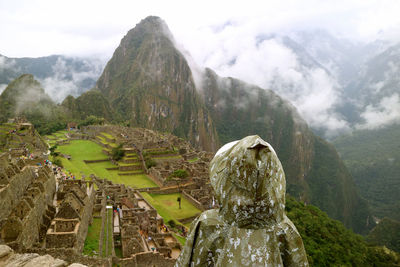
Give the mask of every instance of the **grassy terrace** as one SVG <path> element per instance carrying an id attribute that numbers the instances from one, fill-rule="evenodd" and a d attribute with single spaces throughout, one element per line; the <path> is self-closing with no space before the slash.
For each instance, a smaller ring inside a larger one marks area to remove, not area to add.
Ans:
<path id="1" fill-rule="evenodd" d="M 112 135 L 105 132 L 101 132 L 101 136 L 102 135 L 110 139 L 114 139 L 114 137 Z"/>
<path id="2" fill-rule="evenodd" d="M 100 218 L 93 218 L 93 222 L 92 223 L 88 228 L 88 233 L 85 242 L 83 252 L 83 254 L 93 256 L 97 254 L 98 255 L 99 244 L 99 240 L 102 222 Z"/>
<path id="3" fill-rule="evenodd" d="M 142 163 L 138 162 L 130 163 L 118 162 L 119 166 L 128 166 L 139 165 Z"/>
<path id="4" fill-rule="evenodd" d="M 109 161 L 96 163 L 86 163 L 82 160 L 100 160 L 107 159 L 107 156 L 102 153 L 102 147 L 94 142 L 87 140 L 71 140 L 70 144 L 58 146 L 57 151 L 63 154 L 71 155 L 71 160 L 60 157 L 65 169 L 73 174 L 78 178 L 83 174 L 88 176 L 92 173 L 101 178 L 105 178 L 115 183 L 125 184 L 134 188 L 155 187 L 157 186 L 148 176 L 142 173 L 134 175 L 118 175 L 119 170 L 107 170 L 106 168 L 118 167 Z M 133 163 L 124 165 L 135 165 Z"/>
<path id="5" fill-rule="evenodd" d="M 109 146 L 113 147 L 113 148 L 118 146 L 116 143 L 112 142 L 108 142 L 104 137 L 99 135 L 100 136 L 96 136 L 99 140 L 100 138 L 100 142 L 105 145 L 109 145 Z"/>
<path id="6" fill-rule="evenodd" d="M 174 220 L 177 224 L 181 224 L 177 220 L 186 218 L 194 216 L 202 211 L 195 207 L 188 201 L 179 193 L 169 194 L 162 194 L 164 195 L 156 194 L 149 194 L 142 191 L 142 196 L 151 204 L 164 219 L 165 222 L 168 222 L 170 220 Z M 179 209 L 179 205 L 177 201 L 178 196 L 182 197 L 181 198 L 181 209 Z"/>

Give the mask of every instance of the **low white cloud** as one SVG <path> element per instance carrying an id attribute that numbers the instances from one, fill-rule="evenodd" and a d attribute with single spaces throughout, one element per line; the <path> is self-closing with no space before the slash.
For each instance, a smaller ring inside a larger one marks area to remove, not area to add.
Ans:
<path id="1" fill-rule="evenodd" d="M 217 40 L 210 38 L 213 44 L 210 51 L 204 51 L 203 57 L 197 56 L 202 65 L 212 67 L 220 76 L 231 76 L 259 86 L 266 89 L 271 89 L 285 99 L 290 101 L 295 106 L 302 117 L 314 128 L 325 130 L 331 133 L 348 129 L 349 125 L 340 115 L 335 112 L 335 107 L 340 101 L 340 87 L 335 78 L 331 76 L 319 65 L 313 62 L 307 55 L 303 55 L 301 51 L 296 51 L 284 44 L 283 37 L 276 36 L 260 38 L 256 32 L 248 33 L 245 39 L 240 32 L 245 30 L 239 26 L 228 26 L 227 30 L 222 30 L 218 36 L 214 36 Z M 240 27 L 233 31 L 232 27 Z"/>
<path id="2" fill-rule="evenodd" d="M 103 68 L 103 64 L 101 61 L 95 60 L 90 61 L 86 60 L 83 61 L 85 70 L 81 70 L 81 71 L 74 69 L 73 64 L 67 64 L 66 60 L 60 57 L 52 68 L 54 73 L 53 75 L 43 79 L 39 79 L 39 81 L 42 85 L 48 95 L 55 101 L 59 103 L 63 101 L 67 95 L 72 95 L 76 97 L 85 91 L 83 87 L 83 83 L 88 79 L 96 81 L 100 75 Z"/>
<path id="3" fill-rule="evenodd" d="M 7 86 L 7 84 L 0 84 L 0 94 L 4 91 Z"/>
<path id="4" fill-rule="evenodd" d="M 15 64 L 15 60 L 9 59 L 5 57 L 0 55 L 0 71 L 7 70 L 12 70 L 19 71 L 16 68 Z"/>
<path id="5" fill-rule="evenodd" d="M 394 123 L 400 123 L 400 97 L 397 92 L 389 97 L 382 98 L 380 102 L 376 105 L 368 105 L 365 109 L 361 116 L 365 121 L 365 123 L 357 125 L 357 128 L 362 129 L 372 129 L 382 127 Z"/>

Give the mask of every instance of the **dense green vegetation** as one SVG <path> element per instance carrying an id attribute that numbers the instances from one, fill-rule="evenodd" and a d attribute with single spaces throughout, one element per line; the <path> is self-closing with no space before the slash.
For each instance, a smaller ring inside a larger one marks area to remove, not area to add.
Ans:
<path id="1" fill-rule="evenodd" d="M 382 246 L 386 246 L 391 249 L 395 251 L 400 252 L 400 222 L 384 217 L 375 228 L 371 230 L 367 237 L 367 241 L 373 244 Z"/>
<path id="2" fill-rule="evenodd" d="M 373 130 L 361 130 L 348 135 L 337 138 L 334 143 L 341 156 L 352 175 L 359 189 L 360 194 L 366 199 L 371 207 L 373 215 L 380 218 L 387 217 L 400 221 L 400 141 L 400 125 L 392 125 L 387 127 Z"/>
<path id="3" fill-rule="evenodd" d="M 372 218 L 369 218 L 369 209 L 366 201 L 352 194 L 352 192 L 356 192 L 356 188 L 353 181 L 347 179 L 350 175 L 347 169 L 335 151 L 334 147 L 318 137 L 315 140 L 315 159 L 313 163 L 313 167 L 310 172 L 308 179 L 310 188 L 313 193 L 311 197 L 311 204 L 315 205 L 325 211 L 332 211 L 336 210 L 336 214 L 341 214 L 341 216 L 335 217 L 347 225 L 351 225 L 353 230 L 357 231 L 362 234 L 366 234 L 374 225 Z M 353 203 L 353 207 L 348 205 Z M 340 206 L 342 210 L 338 210 Z M 366 226 L 367 219 L 369 221 Z"/>
<path id="4" fill-rule="evenodd" d="M 176 169 L 178 170 L 174 170 L 172 174 L 169 174 L 171 175 L 167 178 L 171 178 L 171 179 L 175 177 L 175 178 L 179 178 L 183 179 L 187 178 L 189 174 L 188 173 L 186 170 L 182 169 Z"/>
<path id="5" fill-rule="evenodd" d="M 305 248 L 308 255 L 308 259 L 311 266 L 399 266 L 400 262 L 399 256 L 381 247 L 374 247 L 370 245 L 360 236 L 345 228 L 343 224 L 330 218 L 326 214 L 316 207 L 311 205 L 306 206 L 290 197 L 288 197 L 286 203 L 286 209 L 288 217 L 293 221 L 302 237 Z"/>

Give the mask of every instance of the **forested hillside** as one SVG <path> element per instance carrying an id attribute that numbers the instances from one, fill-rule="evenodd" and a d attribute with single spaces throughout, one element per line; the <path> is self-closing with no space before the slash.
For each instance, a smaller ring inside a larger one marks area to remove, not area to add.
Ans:
<path id="1" fill-rule="evenodd" d="M 400 220 L 400 144 L 400 125 L 394 125 L 373 130 L 359 130 L 350 135 L 340 137 L 335 140 L 334 144 L 349 170 L 354 178 L 356 185 L 357 183 L 359 193 L 368 201 L 374 216 L 379 218 L 388 217 L 396 220 Z"/>

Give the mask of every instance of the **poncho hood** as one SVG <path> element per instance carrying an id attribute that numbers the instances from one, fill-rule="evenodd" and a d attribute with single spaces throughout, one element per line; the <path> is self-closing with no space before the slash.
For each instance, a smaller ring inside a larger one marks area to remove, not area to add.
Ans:
<path id="1" fill-rule="evenodd" d="M 284 216 L 285 200 L 285 175 L 281 164 L 272 146 L 263 140 L 257 135 L 253 135 L 240 140 L 226 144 L 217 152 L 210 165 L 210 173 L 211 183 L 215 191 L 216 197 L 219 202 L 220 206 L 219 212 L 222 218 L 229 224 L 236 227 L 252 229 L 267 228 L 282 220 Z"/>

